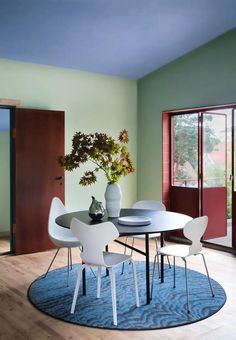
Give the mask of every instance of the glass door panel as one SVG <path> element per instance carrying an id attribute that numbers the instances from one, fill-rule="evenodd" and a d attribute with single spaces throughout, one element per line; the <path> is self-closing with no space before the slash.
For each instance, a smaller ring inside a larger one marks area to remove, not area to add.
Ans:
<path id="1" fill-rule="evenodd" d="M 204 240 L 213 238 L 222 237 L 227 235 L 227 189 L 226 185 L 227 167 L 226 121 L 226 115 L 222 114 L 208 113 L 202 113 L 202 131 L 201 129 L 202 137 L 202 155 L 201 159 L 202 169 L 202 179 L 201 183 L 202 191 L 202 215 L 207 215 L 209 219 L 208 226 L 204 236 Z"/>
<path id="2" fill-rule="evenodd" d="M 170 210 L 187 214 L 193 217 L 199 216 L 199 185 L 198 174 L 199 170 L 198 161 L 199 148 L 198 127 L 198 113 L 194 114 L 183 114 L 173 115 L 171 123 L 172 130 L 171 153 L 172 157 L 171 162 L 171 177 L 170 200 Z"/>
<path id="3" fill-rule="evenodd" d="M 182 115 L 177 115 L 173 117 L 173 168 L 172 185 L 180 187 L 189 187 L 198 188 L 198 114 L 184 114 Z"/>

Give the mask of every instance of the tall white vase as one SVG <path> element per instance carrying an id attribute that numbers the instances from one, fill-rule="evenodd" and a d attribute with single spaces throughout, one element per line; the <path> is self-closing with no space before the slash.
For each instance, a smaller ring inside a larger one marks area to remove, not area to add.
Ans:
<path id="1" fill-rule="evenodd" d="M 121 201 L 122 195 L 120 187 L 120 185 L 116 183 L 111 183 L 113 184 L 108 184 L 105 193 L 106 208 L 108 215 L 108 217 L 114 217 L 112 218 L 119 217 L 121 206 Z"/>

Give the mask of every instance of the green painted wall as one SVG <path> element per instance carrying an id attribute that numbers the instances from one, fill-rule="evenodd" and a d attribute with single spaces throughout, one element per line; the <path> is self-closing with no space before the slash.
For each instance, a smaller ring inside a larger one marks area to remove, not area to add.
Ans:
<path id="1" fill-rule="evenodd" d="M 171 63 L 138 81 L 138 198 L 162 199 L 162 112 L 166 110 L 186 108 L 209 105 L 236 103 L 236 28 L 211 42 L 195 50 L 181 58 Z"/>
<path id="2" fill-rule="evenodd" d="M 1 194 L 0 201 L 0 232 L 2 232 L 9 231 L 10 227 L 10 153 L 9 132 L 0 132 L 0 190 Z"/>
<path id="3" fill-rule="evenodd" d="M 120 130 L 126 128 L 129 132 L 130 138 L 129 149 L 136 164 L 136 159 L 137 147 L 136 143 L 137 135 L 137 82 L 116 77 L 112 77 L 67 69 L 51 67 L 11 61 L 0 60 L 0 98 L 20 99 L 23 107 L 46 109 L 65 110 L 65 144 L 66 152 L 70 152 L 71 142 L 71 138 L 76 131 L 91 132 L 106 132 L 114 137 L 118 136 Z M 66 172 L 65 180 L 66 198 L 66 205 L 70 210 L 83 209 L 87 209 L 91 201 L 91 195 L 104 202 L 104 194 L 106 186 L 106 182 L 103 175 L 100 176 L 98 181 L 95 185 L 88 187 L 83 187 L 78 184 L 79 180 L 79 175 L 76 171 L 72 173 Z M 122 203 L 123 207 L 129 207 L 136 199 L 136 195 L 137 185 L 136 174 L 121 179 L 121 186 L 123 194 L 123 199 Z"/>

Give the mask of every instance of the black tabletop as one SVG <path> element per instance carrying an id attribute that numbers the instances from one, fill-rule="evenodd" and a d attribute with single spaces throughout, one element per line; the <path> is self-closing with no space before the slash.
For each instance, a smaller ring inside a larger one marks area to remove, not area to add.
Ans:
<path id="1" fill-rule="evenodd" d="M 120 225 L 118 222 L 118 218 L 108 218 L 107 212 L 100 222 L 96 222 L 92 221 L 87 211 L 78 211 L 65 214 L 58 217 L 55 220 L 57 224 L 63 227 L 70 228 L 71 219 L 74 217 L 78 219 L 87 224 L 91 225 L 100 223 L 108 221 L 112 222 L 117 228 L 119 232 L 120 236 L 138 235 L 145 234 L 160 233 L 168 231 L 172 231 L 182 229 L 186 223 L 192 219 L 191 217 L 183 214 L 173 212 L 163 211 L 158 211 L 143 209 L 121 209 L 120 213 L 120 217 L 127 216 L 141 216 L 150 217 L 152 221 L 151 224 L 144 226 L 130 226 Z"/>

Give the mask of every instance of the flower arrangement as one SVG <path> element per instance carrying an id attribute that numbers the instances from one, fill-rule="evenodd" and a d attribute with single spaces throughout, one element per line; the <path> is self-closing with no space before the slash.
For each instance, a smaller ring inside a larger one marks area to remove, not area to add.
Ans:
<path id="1" fill-rule="evenodd" d="M 58 160 L 59 164 L 69 171 L 72 171 L 88 161 L 89 161 L 95 165 L 94 169 L 90 171 L 85 171 L 84 175 L 80 179 L 79 184 L 86 186 L 95 183 L 97 179 L 96 174 L 100 169 L 104 172 L 108 182 L 107 184 L 118 183 L 121 177 L 133 173 L 135 169 L 126 145 L 129 141 L 128 131 L 124 129 L 119 134 L 118 141 L 104 133 L 87 134 L 80 132 L 75 133 L 72 140 L 72 149 L 71 153 L 64 156 L 60 156 Z"/>

